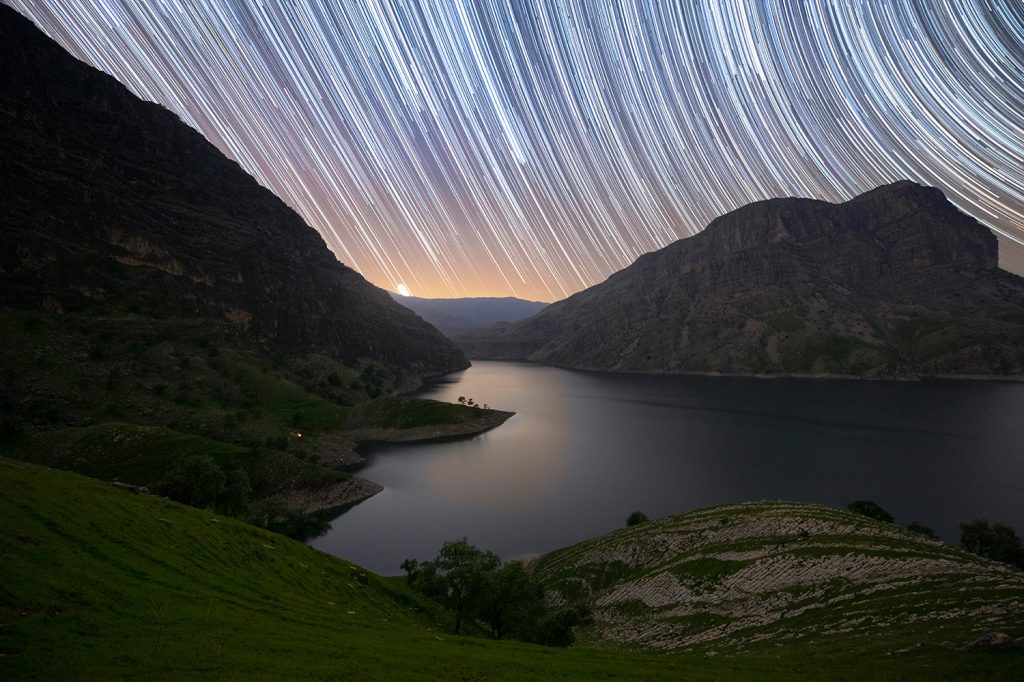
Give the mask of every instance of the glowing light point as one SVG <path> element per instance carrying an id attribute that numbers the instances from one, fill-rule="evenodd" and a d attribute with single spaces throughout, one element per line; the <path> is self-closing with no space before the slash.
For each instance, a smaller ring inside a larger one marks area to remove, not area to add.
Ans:
<path id="1" fill-rule="evenodd" d="M 404 297 L 408 297 L 411 296 L 410 290 L 408 288 L 404 283 L 398 283 L 396 290 L 398 294 Z"/>

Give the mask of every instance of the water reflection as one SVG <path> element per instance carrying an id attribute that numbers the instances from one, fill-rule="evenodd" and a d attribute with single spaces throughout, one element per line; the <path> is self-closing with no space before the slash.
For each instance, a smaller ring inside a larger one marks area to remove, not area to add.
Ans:
<path id="1" fill-rule="evenodd" d="M 553 549 L 618 527 L 637 508 L 654 517 L 697 507 L 753 499 L 794 499 L 841 506 L 856 498 L 873 498 L 906 522 L 917 519 L 952 539 L 961 520 L 984 516 L 1024 529 L 1024 509 L 1016 502 L 1024 477 L 1024 384 L 989 382 L 869 382 L 616 375 L 568 371 L 519 363 L 480 362 L 430 389 L 423 396 L 453 401 L 460 395 L 519 413 L 502 427 L 471 440 L 379 448 L 359 474 L 383 484 L 386 491 L 345 513 L 313 545 L 383 573 L 396 573 L 403 557 L 430 557 L 444 540 L 464 536 L 507 557 Z"/>

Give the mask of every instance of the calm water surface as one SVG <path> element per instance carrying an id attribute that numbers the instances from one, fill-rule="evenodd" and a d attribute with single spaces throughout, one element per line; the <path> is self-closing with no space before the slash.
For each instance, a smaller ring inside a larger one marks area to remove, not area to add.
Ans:
<path id="1" fill-rule="evenodd" d="M 843 506 L 855 498 L 874 499 L 904 523 L 915 519 L 936 529 L 947 540 L 958 538 L 958 522 L 979 516 L 1024 529 L 1024 383 L 957 381 L 899 382 L 684 377 L 577 372 L 520 363 L 479 362 L 418 395 L 453 402 L 461 395 L 518 413 L 500 428 L 468 440 L 375 448 L 358 474 L 382 484 L 386 490 L 343 514 L 313 546 L 384 574 L 397 574 L 403 558 L 430 559 L 445 540 L 464 537 L 507 558 L 548 551 L 621 527 L 630 511 L 641 510 L 652 517 L 683 512 L 698 507 L 756 499 L 785 499 Z"/>

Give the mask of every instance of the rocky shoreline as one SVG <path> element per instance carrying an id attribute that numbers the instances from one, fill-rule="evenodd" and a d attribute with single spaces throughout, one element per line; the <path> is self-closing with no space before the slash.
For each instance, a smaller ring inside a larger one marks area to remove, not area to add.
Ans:
<path id="1" fill-rule="evenodd" d="M 498 410 L 489 410 L 480 417 L 470 422 L 430 425 L 406 428 L 367 427 L 347 430 L 323 436 L 315 454 L 321 465 L 337 469 L 345 469 L 363 464 L 367 461 L 358 451 L 365 445 L 388 443 L 422 443 L 472 437 L 493 429 L 503 424 L 517 413 Z M 383 490 L 383 486 L 364 478 L 353 476 L 348 479 L 314 490 L 302 489 L 291 492 L 288 496 L 289 506 L 302 514 L 310 515 L 356 504 L 370 498 Z"/>
<path id="2" fill-rule="evenodd" d="M 367 479 L 355 476 L 315 489 L 305 488 L 294 489 L 283 495 L 283 500 L 289 509 L 298 514 L 305 516 L 310 516 L 359 503 L 375 495 L 383 490 L 383 486 Z"/>
<path id="3" fill-rule="evenodd" d="M 479 357 L 474 360 L 535 365 L 578 372 L 586 372 L 606 374 L 653 375 L 689 377 L 735 378 L 774 380 L 797 379 L 884 382 L 963 381 L 1009 382 L 1024 382 L 1024 374 L 922 374 L 918 373 L 904 374 L 851 374 L 829 373 L 771 373 L 741 372 L 639 369 L 580 367 L 528 360 L 513 360 Z"/>
<path id="4" fill-rule="evenodd" d="M 344 469 L 365 463 L 365 459 L 358 451 L 361 447 L 374 444 L 395 443 L 420 443 L 468 437 L 478 435 L 501 425 L 517 413 L 490 409 L 488 413 L 471 422 L 431 425 L 408 428 L 366 427 L 346 430 L 321 438 L 321 442 L 316 452 L 320 464 L 334 468 Z"/>

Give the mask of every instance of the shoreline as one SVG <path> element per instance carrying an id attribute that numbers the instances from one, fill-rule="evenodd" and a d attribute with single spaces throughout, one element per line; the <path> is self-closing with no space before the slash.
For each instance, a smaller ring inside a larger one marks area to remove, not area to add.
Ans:
<path id="1" fill-rule="evenodd" d="M 489 414 L 470 422 L 421 426 L 402 429 L 398 428 L 367 427 L 336 432 L 326 437 L 316 451 L 321 466 L 347 471 L 363 466 L 367 461 L 360 450 L 368 446 L 388 444 L 417 444 L 471 438 L 500 426 L 517 413 L 511 411 L 489 410 Z M 353 506 L 383 491 L 384 487 L 374 481 L 354 475 L 349 478 L 316 490 L 300 489 L 290 492 L 288 498 L 303 515 L 314 515 Z"/>
<path id="2" fill-rule="evenodd" d="M 850 374 L 812 373 L 770 373 L 660 370 L 650 369 L 609 369 L 561 365 L 522 359 L 482 358 L 478 357 L 471 360 L 486 362 L 500 362 L 522 364 L 541 367 L 549 367 L 563 370 L 601 374 L 613 374 L 725 378 L 743 378 L 769 380 L 786 380 L 790 379 L 811 380 L 829 380 L 891 382 L 957 381 L 975 381 L 1016 383 L 1024 382 L 1024 375 L 920 374 L 901 376 L 874 376 Z"/>

